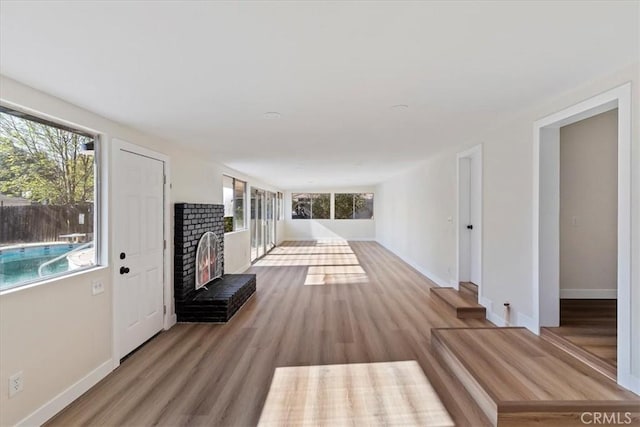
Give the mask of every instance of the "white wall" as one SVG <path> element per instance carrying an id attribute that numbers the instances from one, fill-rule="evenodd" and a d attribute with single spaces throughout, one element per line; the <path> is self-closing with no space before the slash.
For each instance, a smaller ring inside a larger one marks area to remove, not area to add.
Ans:
<path id="1" fill-rule="evenodd" d="M 455 152 L 449 151 L 433 157 L 419 167 L 391 179 L 379 185 L 376 194 L 378 201 L 376 208 L 376 237 L 378 241 L 441 286 L 448 286 L 455 276 L 455 230 L 448 218 L 453 218 L 456 207 L 455 197 L 456 169 Z"/>
<path id="2" fill-rule="evenodd" d="M 499 323 L 503 320 L 502 302 L 511 302 L 513 323 L 531 327 L 533 321 L 532 257 L 533 161 L 533 121 L 629 81 L 633 82 L 632 157 L 632 297 L 634 307 L 640 307 L 640 168 L 639 93 L 640 81 L 638 63 L 611 75 L 595 80 L 576 89 L 506 116 L 501 123 L 493 124 L 493 129 L 481 132 L 471 141 L 464 142 L 426 161 L 422 168 L 410 171 L 380 184 L 377 188 L 378 211 L 376 218 L 376 233 L 379 241 L 432 277 L 438 284 L 448 284 L 454 262 L 455 235 L 447 225 L 447 216 L 455 216 L 455 153 L 479 143 L 483 144 L 483 297 L 489 307 L 488 316 Z M 640 310 L 635 309 L 632 320 L 632 342 L 640 343 Z M 633 346 L 632 373 L 640 380 L 640 345 Z"/>
<path id="3" fill-rule="evenodd" d="M 44 421 L 41 416 L 52 415 L 67 404 L 72 391 L 82 389 L 73 385 L 84 379 L 82 385 L 85 389 L 112 369 L 112 270 L 109 260 L 105 260 L 108 266 L 71 277 L 62 278 L 27 289 L 19 289 L 0 295 L 0 386 L 0 425 L 13 425 L 33 414 L 29 421 Z M 168 155 L 171 160 L 171 210 L 169 214 L 173 219 L 173 204 L 181 202 L 206 203 L 222 203 L 222 174 L 226 173 L 248 181 L 250 185 L 257 181 L 207 159 L 207 155 L 191 151 L 153 136 L 146 135 L 4 77 L 0 75 L 0 97 L 3 102 L 29 109 L 38 114 L 94 130 L 103 136 L 104 152 L 108 153 L 111 139 L 118 138 Z M 229 237 L 225 243 L 225 261 L 230 272 L 248 265 L 248 230 Z M 8 400 L 8 376 L 22 370 L 24 377 L 24 391 Z M 91 296 L 91 280 L 101 280 L 105 286 L 104 294 Z M 108 168 L 105 185 L 108 194 L 111 172 Z M 173 261 L 173 244 L 169 256 Z M 173 236 L 169 236 L 168 241 L 173 243 Z M 109 227 L 108 215 L 105 226 Z"/>
<path id="4" fill-rule="evenodd" d="M 214 185 L 221 190 L 219 194 L 220 199 L 215 203 L 222 203 L 222 174 L 227 175 L 247 182 L 246 197 L 247 197 L 245 219 L 246 229 L 225 234 L 225 273 L 233 274 L 242 272 L 251 266 L 250 251 L 250 247 L 251 239 L 250 230 L 251 188 L 257 188 L 275 193 L 283 191 L 269 184 L 222 165 L 222 173 L 215 177 L 221 181 Z M 282 221 L 276 221 L 276 244 L 282 243 L 283 239 Z"/>
<path id="5" fill-rule="evenodd" d="M 560 128 L 560 298 L 616 298 L 617 290 L 617 164 L 618 160 L 617 145 L 618 110 L 613 110 Z"/>
<path id="6" fill-rule="evenodd" d="M 364 240 L 375 240 L 375 213 L 373 219 L 343 220 L 330 219 L 326 220 L 321 220 L 315 219 L 305 220 L 299 219 L 295 220 L 291 219 L 292 202 L 291 197 L 292 193 L 303 193 L 308 192 L 313 193 L 375 193 L 375 187 L 349 187 L 347 188 L 316 189 L 301 191 L 289 191 L 285 193 L 285 209 L 284 236 L 286 240 L 306 240 L 329 239 Z M 377 208 L 377 202 L 376 195 L 374 194 L 374 213 Z M 333 218 L 334 204 L 333 195 L 331 201 L 331 210 Z"/>

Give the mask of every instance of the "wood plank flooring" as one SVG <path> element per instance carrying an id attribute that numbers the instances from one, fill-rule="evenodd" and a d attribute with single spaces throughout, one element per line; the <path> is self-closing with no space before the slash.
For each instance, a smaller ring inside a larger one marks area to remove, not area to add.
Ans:
<path id="1" fill-rule="evenodd" d="M 617 301 L 613 299 L 560 299 L 560 327 L 541 328 L 541 335 L 558 346 L 596 369 L 610 378 L 615 379 L 617 375 Z"/>
<path id="2" fill-rule="evenodd" d="M 489 421 L 467 392 L 437 360 L 430 346 L 430 329 L 440 327 L 491 327 L 489 321 L 474 319 L 458 319 L 431 297 L 429 290 L 434 284 L 377 243 L 369 242 L 296 242 L 281 245 L 250 269 L 257 276 L 257 292 L 227 325 L 179 324 L 160 334 L 124 361 L 120 367 L 48 423 L 53 426 L 94 425 L 132 425 L 254 426 L 258 423 L 276 368 L 282 367 L 406 361 L 417 361 L 457 426 L 489 426 Z"/>
<path id="3" fill-rule="evenodd" d="M 416 361 L 397 362 L 306 366 L 277 368 L 259 423 L 259 427 L 302 426 L 314 427 L 319 426 L 373 426 L 378 425 L 450 427 L 455 425 Z"/>
<path id="4" fill-rule="evenodd" d="M 494 423 L 501 424 L 504 415 L 510 424 L 518 421 L 518 414 L 523 415 L 527 422 L 533 417 L 544 421 L 546 425 L 581 425 L 580 413 L 595 410 L 606 412 L 632 412 L 634 421 L 640 423 L 640 397 L 616 384 L 550 343 L 523 328 L 481 328 L 467 329 L 453 328 L 432 330 L 432 345 L 439 356 L 474 395 L 479 404 Z"/>
<path id="5" fill-rule="evenodd" d="M 546 328 L 551 331 L 578 346 L 591 353 L 606 362 L 614 368 L 617 366 L 617 328 L 608 326 L 598 326 L 592 325 L 590 326 L 563 326 L 556 328 Z"/>

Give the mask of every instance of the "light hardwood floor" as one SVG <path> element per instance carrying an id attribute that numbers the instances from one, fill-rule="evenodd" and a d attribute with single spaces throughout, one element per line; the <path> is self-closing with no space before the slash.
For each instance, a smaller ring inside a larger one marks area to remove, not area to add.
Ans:
<path id="1" fill-rule="evenodd" d="M 88 425 L 155 425 L 250 426 L 257 425 L 276 367 L 403 361 L 416 360 L 457 425 L 488 426 L 488 420 L 464 389 L 437 360 L 430 347 L 430 329 L 439 327 L 492 326 L 488 321 L 475 319 L 457 319 L 444 305 L 431 298 L 429 290 L 434 284 L 375 242 L 334 243 L 328 242 L 295 242 L 280 246 L 251 269 L 257 276 L 257 292 L 227 325 L 179 324 L 160 334 L 124 361 L 119 368 L 49 422 L 53 426 Z"/>
<path id="2" fill-rule="evenodd" d="M 573 299 L 561 299 L 560 327 L 552 329 L 559 335 L 599 357 L 614 367 L 617 367 L 617 300 L 613 299 L 606 300 L 598 299 L 587 300 Z"/>
<path id="3" fill-rule="evenodd" d="M 432 345 L 441 358 L 476 397 L 476 401 L 483 407 L 488 416 L 498 424 L 527 424 L 532 416 L 539 420 L 544 420 L 544 425 L 586 425 L 581 418 L 582 413 L 592 411 L 631 413 L 634 423 L 640 423 L 640 398 L 592 369 L 545 339 L 541 338 L 524 328 L 513 327 L 509 328 L 437 329 L 432 331 Z"/>

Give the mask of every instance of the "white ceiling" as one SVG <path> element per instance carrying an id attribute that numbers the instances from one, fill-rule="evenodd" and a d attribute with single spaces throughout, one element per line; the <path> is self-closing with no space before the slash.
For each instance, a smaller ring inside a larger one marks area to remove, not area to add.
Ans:
<path id="1" fill-rule="evenodd" d="M 206 151 L 215 160 L 286 189 L 374 184 L 413 165 L 447 145 L 467 142 L 480 130 L 496 123 L 517 109 L 638 61 L 638 2 L 352 2 L 183 2 L 171 1 L 107 2 L 0 2 L 0 73 L 117 121 L 183 145 Z M 264 112 L 280 111 L 281 119 L 264 119 Z M 394 104 L 409 104 L 407 111 L 390 110 Z"/>

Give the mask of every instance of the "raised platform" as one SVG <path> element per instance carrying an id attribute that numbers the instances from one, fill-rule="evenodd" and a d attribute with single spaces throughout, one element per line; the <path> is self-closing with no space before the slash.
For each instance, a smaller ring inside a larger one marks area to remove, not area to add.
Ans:
<path id="1" fill-rule="evenodd" d="M 178 322 L 205 322 L 222 323 L 227 322 L 256 291 L 256 274 L 230 274 L 214 281 L 192 294 L 190 298 L 184 301 L 176 301 L 176 312 Z"/>
<path id="2" fill-rule="evenodd" d="M 452 310 L 458 318 L 480 318 L 482 319 L 486 317 L 486 308 L 469 298 L 467 298 L 462 295 L 454 288 L 442 287 L 431 288 L 431 294 L 438 298 Z"/>
<path id="3" fill-rule="evenodd" d="M 522 328 L 452 328 L 448 329 L 432 329 L 431 344 L 437 356 L 468 391 L 494 425 L 507 426 L 537 425 L 552 426 L 584 426 L 583 412 L 598 413 L 619 417 L 625 422 L 628 412 L 631 426 L 640 423 L 640 398 L 545 340 Z"/>

